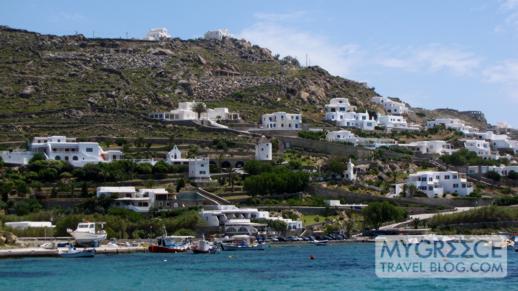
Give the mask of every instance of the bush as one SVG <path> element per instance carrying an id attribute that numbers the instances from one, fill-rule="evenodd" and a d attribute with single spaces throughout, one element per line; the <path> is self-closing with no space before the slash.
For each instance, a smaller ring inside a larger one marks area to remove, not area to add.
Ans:
<path id="1" fill-rule="evenodd" d="M 516 180 L 518 179 L 518 172 L 516 172 L 512 170 L 508 173 L 508 176 L 507 176 L 509 179 Z"/>
<path id="2" fill-rule="evenodd" d="M 38 202 L 38 200 L 31 198 L 32 199 L 23 200 L 16 202 L 14 206 L 15 211 L 17 215 L 21 216 L 26 215 L 33 212 L 36 212 L 42 209 L 42 205 Z"/>
<path id="3" fill-rule="evenodd" d="M 271 163 L 272 162 L 266 161 L 249 160 L 245 162 L 244 168 L 245 172 L 249 174 L 250 175 L 256 175 L 260 174 L 264 172 L 269 172 L 271 171 L 273 167 Z"/>
<path id="4" fill-rule="evenodd" d="M 247 177 L 244 181 L 244 189 L 253 196 L 258 195 L 289 193 L 293 193 L 301 191 L 308 185 L 309 180 L 309 176 L 307 173 L 299 172 L 293 172 L 286 169 L 278 169 L 271 172 L 265 172 L 258 175 Z"/>
<path id="5" fill-rule="evenodd" d="M 326 138 L 326 133 L 323 131 L 299 131 L 298 133 L 298 137 L 307 139 L 316 140 L 322 140 Z"/>
<path id="6" fill-rule="evenodd" d="M 488 178 L 496 182 L 500 181 L 501 177 L 500 174 L 495 171 L 489 171 L 484 175 Z"/>
<path id="7" fill-rule="evenodd" d="M 401 221 L 407 217 L 406 211 L 402 208 L 394 205 L 386 201 L 381 202 L 375 202 L 369 203 L 369 205 L 362 210 L 363 217 L 366 224 L 378 230 L 383 223 L 393 221 Z"/>
<path id="8" fill-rule="evenodd" d="M 440 158 L 445 163 L 456 166 L 477 165 L 498 165 L 506 161 L 500 160 L 487 160 L 477 156 L 475 152 L 470 151 L 466 149 L 461 149 L 449 155 L 445 155 Z"/>

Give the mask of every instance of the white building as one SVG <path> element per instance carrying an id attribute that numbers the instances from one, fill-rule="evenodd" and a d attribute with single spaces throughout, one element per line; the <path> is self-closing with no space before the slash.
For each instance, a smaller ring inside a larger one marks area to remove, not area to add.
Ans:
<path id="1" fill-rule="evenodd" d="M 262 136 L 259 140 L 255 147 L 255 159 L 258 160 L 262 160 L 271 161 L 272 159 L 272 143 L 264 136 Z"/>
<path id="2" fill-rule="evenodd" d="M 333 208 L 348 209 L 354 210 L 358 211 L 368 206 L 367 204 L 341 204 L 341 201 L 339 200 L 324 200 L 324 203 L 328 206 Z"/>
<path id="3" fill-rule="evenodd" d="M 500 157 L 498 153 L 493 153 L 489 142 L 484 140 L 465 140 L 464 145 L 466 149 L 475 153 L 480 157 L 484 159 L 499 159 Z"/>
<path id="4" fill-rule="evenodd" d="M 151 29 L 147 34 L 146 33 L 145 40 L 156 41 L 162 40 L 164 39 L 171 38 L 171 36 L 166 28 L 153 28 L 155 29 Z"/>
<path id="5" fill-rule="evenodd" d="M 209 31 L 204 34 L 204 38 L 208 40 L 217 40 L 221 41 L 224 38 L 228 38 L 232 37 L 231 34 L 228 29 L 224 28 L 225 29 L 220 29 L 212 31 Z"/>
<path id="6" fill-rule="evenodd" d="M 141 213 L 147 213 L 153 208 L 167 208 L 178 207 L 178 205 L 175 201 L 175 195 L 169 193 L 165 188 L 145 189 L 140 189 L 136 191 L 135 187 L 97 187 L 97 197 L 109 197 L 114 198 L 113 206 L 127 209 Z"/>
<path id="7" fill-rule="evenodd" d="M 516 153 L 518 152 L 518 141 L 512 139 L 506 134 L 496 134 L 492 131 L 488 131 L 484 132 L 476 132 L 469 135 L 473 136 L 479 139 L 489 141 L 492 147 L 492 148 L 502 150 L 509 149 Z"/>
<path id="8" fill-rule="evenodd" d="M 190 160 L 191 159 L 183 158 L 182 159 L 182 154 L 181 152 L 176 145 L 174 145 L 172 150 L 167 153 L 166 158 L 166 163 L 173 164 L 188 164 Z"/>
<path id="9" fill-rule="evenodd" d="M 376 96 L 371 99 L 374 103 L 379 104 L 383 106 L 386 112 L 392 115 L 399 115 L 404 114 L 408 112 L 408 108 L 405 104 L 401 102 L 395 101 L 386 97 Z"/>
<path id="10" fill-rule="evenodd" d="M 283 112 L 276 112 L 269 114 L 262 114 L 262 128 L 270 130 L 300 130 L 302 126 L 302 114 L 295 114 Z"/>
<path id="11" fill-rule="evenodd" d="M 496 172 L 502 176 L 508 176 L 510 172 L 514 171 L 512 172 L 518 173 L 518 165 L 502 165 L 498 166 L 468 166 L 468 174 L 472 175 L 477 174 L 485 174 L 492 171 Z"/>
<path id="12" fill-rule="evenodd" d="M 234 205 L 216 205 L 214 206 L 206 206 L 200 213 L 203 220 L 206 221 L 207 225 L 211 227 L 223 227 L 226 233 L 233 234 L 257 234 L 258 232 L 257 226 L 261 226 L 261 224 L 254 224 L 251 220 L 257 219 L 274 220 L 280 220 L 285 222 L 290 230 L 302 229 L 303 225 L 301 221 L 297 221 L 280 217 L 271 217 L 269 211 L 262 211 L 255 208 L 239 208 Z"/>
<path id="13" fill-rule="evenodd" d="M 190 178 L 196 181 L 205 181 L 210 180 L 210 162 L 208 157 L 201 157 L 199 158 L 189 159 L 189 178 Z"/>
<path id="14" fill-rule="evenodd" d="M 428 141 L 419 141 L 413 142 L 406 144 L 398 144 L 398 146 L 405 147 L 413 150 L 422 154 L 438 154 L 436 155 L 451 154 L 453 151 L 452 146 L 445 141 L 439 140 L 432 140 Z"/>
<path id="15" fill-rule="evenodd" d="M 406 182 L 407 185 L 415 185 L 418 190 L 425 193 L 429 198 L 440 197 L 447 193 L 455 193 L 461 196 L 468 196 L 473 190 L 473 185 L 469 182 L 467 182 L 466 176 L 455 171 L 422 171 L 409 175 L 409 176 Z"/>
<path id="16" fill-rule="evenodd" d="M 118 150 L 103 150 L 97 142 L 77 142 L 75 138 L 68 138 L 65 136 L 51 136 L 47 137 L 35 137 L 31 143 L 29 151 L 21 152 L 14 152 L 10 151 L 2 152 L 1 156 L 5 163 L 10 164 L 26 165 L 32 156 L 37 153 L 42 153 L 47 160 L 62 160 L 69 163 L 75 167 L 82 167 L 89 163 L 109 162 L 122 159 L 123 153 Z"/>
<path id="17" fill-rule="evenodd" d="M 433 128 L 437 126 L 443 125 L 445 128 L 457 130 L 463 132 L 464 134 L 468 134 L 476 130 L 477 129 L 473 127 L 465 124 L 462 120 L 453 118 L 438 118 L 434 120 L 432 120 L 427 122 L 427 128 Z"/>
<path id="18" fill-rule="evenodd" d="M 228 108 L 224 107 L 218 108 L 207 108 L 204 103 L 202 103 L 205 107 L 206 111 L 201 113 L 198 117 L 198 113 L 194 111 L 196 104 L 202 102 L 196 102 L 179 102 L 177 109 L 172 110 L 168 112 L 154 112 L 149 114 L 149 117 L 153 119 L 165 121 L 175 121 L 198 120 L 209 120 L 213 121 L 228 120 L 240 120 L 239 114 L 235 112 L 230 112 Z"/>
<path id="19" fill-rule="evenodd" d="M 347 168 L 344 172 L 344 178 L 345 180 L 353 182 L 354 181 L 357 179 L 357 175 L 354 168 L 355 165 L 352 162 L 350 158 L 347 164 Z"/>
<path id="20" fill-rule="evenodd" d="M 384 128 L 389 131 L 394 130 L 421 130 L 420 126 L 413 124 L 408 124 L 406 120 L 403 116 L 397 115 L 378 115 L 378 120 L 377 118 L 378 126 L 384 127 Z"/>
<path id="21" fill-rule="evenodd" d="M 343 113 L 348 112 L 352 110 L 352 106 L 350 104 L 348 99 L 346 98 L 332 98 L 329 103 L 330 104 L 325 105 L 325 120 L 333 121 L 337 121 L 343 119 Z"/>
<path id="22" fill-rule="evenodd" d="M 340 130 L 336 131 L 331 131 L 327 133 L 326 138 L 327 141 L 339 142 L 352 143 L 350 144 L 356 145 L 359 143 L 360 139 L 355 135 L 351 132 L 347 130 Z"/>
<path id="23" fill-rule="evenodd" d="M 366 130 L 370 131 L 374 130 L 377 125 L 377 121 L 369 115 L 367 111 L 364 113 L 350 112 L 346 112 L 338 114 L 337 118 L 336 125 L 342 127 L 349 127 L 358 128 L 362 130 Z"/>

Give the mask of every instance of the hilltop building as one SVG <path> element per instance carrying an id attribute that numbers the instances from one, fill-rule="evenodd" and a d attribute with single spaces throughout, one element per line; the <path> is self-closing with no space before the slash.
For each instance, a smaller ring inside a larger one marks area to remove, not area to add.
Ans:
<path id="1" fill-rule="evenodd" d="M 432 120 L 427 122 L 427 128 L 433 128 L 441 125 L 445 127 L 445 128 L 457 130 L 464 133 L 464 134 L 468 134 L 475 131 L 477 129 L 473 127 L 465 124 L 462 120 L 453 118 L 438 118 L 434 120 Z"/>
<path id="2" fill-rule="evenodd" d="M 224 39 L 222 38 L 230 38 L 231 36 L 231 34 L 228 29 L 224 28 L 222 29 L 218 29 L 213 31 L 209 31 L 204 34 L 204 39 L 209 40 L 216 40 L 220 41 Z"/>
<path id="3" fill-rule="evenodd" d="M 347 164 L 347 168 L 344 172 L 344 179 L 351 182 L 355 181 L 357 179 L 357 175 L 354 168 L 355 167 L 354 162 L 353 164 L 350 158 Z"/>
<path id="4" fill-rule="evenodd" d="M 29 151 L 2 151 L 0 155 L 6 164 L 27 165 L 30 160 L 36 153 L 40 153 L 44 155 L 45 159 L 50 160 L 62 160 L 69 163 L 75 167 L 82 167 L 89 163 L 109 162 L 122 159 L 123 153 L 118 150 L 103 150 L 97 142 L 77 142 L 75 138 L 68 138 L 65 136 L 51 136 L 47 137 L 35 137 L 31 143 Z"/>
<path id="5" fill-rule="evenodd" d="M 385 111 L 391 115 L 400 115 L 404 114 L 408 112 L 408 108 L 407 107 L 404 103 L 396 101 L 386 97 L 378 96 L 376 96 L 371 98 L 371 99 L 374 103 L 382 105 L 384 107 Z"/>
<path id="6" fill-rule="evenodd" d="M 197 182 L 211 181 L 210 170 L 210 161 L 208 157 L 196 157 L 198 158 L 189 159 L 188 166 L 189 164 L 189 170 L 188 177 Z"/>
<path id="7" fill-rule="evenodd" d="M 153 28 L 155 29 L 151 29 L 146 35 L 144 39 L 147 40 L 153 41 L 157 41 L 169 38 L 171 38 L 171 36 L 166 28 Z"/>
<path id="8" fill-rule="evenodd" d="M 466 176 L 455 171 L 421 171 L 414 174 L 409 175 L 406 182 L 407 185 L 413 185 L 420 191 L 426 194 L 429 198 L 438 197 L 443 197 L 444 194 L 449 193 L 455 193 L 461 196 L 468 196 L 473 190 L 473 184 L 467 181 Z"/>
<path id="9" fill-rule="evenodd" d="M 302 114 L 295 114 L 283 112 L 276 112 L 269 114 L 263 114 L 261 119 L 262 121 L 262 128 L 270 130 L 300 130 L 302 127 Z"/>
<path id="10" fill-rule="evenodd" d="M 339 130 L 337 131 L 331 131 L 327 133 L 326 138 L 327 141 L 342 142 L 349 143 L 355 145 L 359 144 L 360 138 L 355 135 L 351 132 L 347 130 Z"/>
<path id="11" fill-rule="evenodd" d="M 371 117 L 367 111 L 365 113 L 349 112 L 339 113 L 337 116 L 336 125 L 342 127 L 348 127 L 357 128 L 363 130 L 370 131 L 374 130 L 377 125 L 377 121 L 372 117 Z"/>

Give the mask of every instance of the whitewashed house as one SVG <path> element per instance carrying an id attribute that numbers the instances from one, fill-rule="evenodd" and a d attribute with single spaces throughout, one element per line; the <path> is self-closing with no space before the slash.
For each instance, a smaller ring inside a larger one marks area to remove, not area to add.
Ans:
<path id="1" fill-rule="evenodd" d="M 165 188 L 143 189 L 136 191 L 135 187 L 97 187 L 97 197 L 109 197 L 114 198 L 113 206 L 127 209 L 141 213 L 147 213 L 153 208 L 164 208 L 179 207 L 174 201 L 175 199 L 175 194 L 170 194 Z"/>
<path id="2" fill-rule="evenodd" d="M 518 173 L 518 165 L 502 165 L 498 166 L 468 166 L 468 174 L 473 175 L 485 174 L 492 171 L 497 172 L 499 175 L 504 176 L 508 176 L 510 172 L 513 172 Z"/>
<path id="3" fill-rule="evenodd" d="M 156 41 L 162 40 L 164 39 L 171 38 L 171 36 L 166 28 L 153 28 L 155 29 L 151 29 L 147 34 L 146 33 L 145 40 Z"/>
<path id="4" fill-rule="evenodd" d="M 261 119 L 262 123 L 262 128 L 270 130 L 300 130 L 302 127 L 302 114 L 294 114 L 283 112 L 276 112 L 269 114 L 263 114 Z"/>
<path id="5" fill-rule="evenodd" d="M 204 34 L 204 39 L 209 40 L 216 40 L 220 41 L 224 38 L 228 38 L 232 37 L 231 34 L 228 29 L 224 28 L 222 29 L 218 29 L 213 31 L 209 31 Z"/>
<path id="6" fill-rule="evenodd" d="M 350 104 L 348 98 L 332 98 L 329 103 L 330 104 L 325 105 L 325 120 L 332 121 L 336 121 L 344 119 L 343 117 L 345 112 L 347 112 L 352 111 L 353 107 Z"/>
<path id="7" fill-rule="evenodd" d="M 198 113 L 194 111 L 195 107 L 198 102 L 178 102 L 178 108 L 167 112 L 154 112 L 149 114 L 149 118 L 153 119 L 165 121 L 176 121 L 199 120 L 209 120 L 213 121 L 228 120 L 240 120 L 239 114 L 235 112 L 230 112 L 228 108 L 224 107 L 211 109 L 206 107 L 204 103 L 203 103 L 207 111 L 201 113 L 198 117 Z"/>
<path id="8" fill-rule="evenodd" d="M 484 159 L 499 159 L 500 157 L 498 153 L 493 153 L 489 142 L 484 140 L 465 140 L 464 145 L 466 149 L 475 153 L 480 157 Z"/>
<path id="9" fill-rule="evenodd" d="M 477 129 L 473 127 L 465 124 L 462 120 L 454 118 L 438 118 L 434 120 L 432 120 L 427 122 L 427 128 L 433 128 L 441 125 L 445 126 L 445 128 L 457 130 L 464 133 L 464 134 L 468 134 L 475 131 Z"/>
<path id="10" fill-rule="evenodd" d="M 408 130 L 408 131 L 412 130 L 416 131 L 421 129 L 420 126 L 413 124 L 408 124 L 406 120 L 403 116 L 397 115 L 378 115 L 377 121 L 378 125 L 379 126 L 383 127 L 387 130 L 389 131 L 394 130 Z"/>
<path id="11" fill-rule="evenodd" d="M 48 221 L 15 221 L 11 222 L 5 222 L 5 226 L 10 228 L 13 229 L 23 230 L 31 228 L 55 228 L 55 225 L 52 225 L 52 222 Z"/>
<path id="12" fill-rule="evenodd" d="M 443 197 L 443 194 L 450 193 L 455 193 L 461 196 L 466 196 L 473 192 L 473 187 L 472 183 L 468 182 L 465 175 L 461 174 L 456 171 L 422 171 L 408 176 L 406 183 L 408 185 L 414 185 L 420 191 L 424 193 L 430 198 L 437 197 Z"/>
<path id="13" fill-rule="evenodd" d="M 259 140 L 255 147 L 255 160 L 270 161 L 272 160 L 272 143 L 264 136 L 262 136 Z"/>
<path id="14" fill-rule="evenodd" d="M 365 113 L 349 112 L 340 113 L 338 117 L 339 118 L 336 122 L 337 126 L 344 127 L 348 127 L 357 128 L 363 130 L 370 131 L 374 130 L 377 125 L 377 121 L 366 112 Z"/>
<path id="15" fill-rule="evenodd" d="M 210 161 L 208 157 L 197 157 L 199 158 L 190 159 L 188 164 L 189 166 L 189 171 L 188 176 L 195 181 L 203 182 L 204 181 L 209 181 L 211 180 L 210 171 Z"/>
<path id="16" fill-rule="evenodd" d="M 355 135 L 351 132 L 347 130 L 339 130 L 337 131 L 331 131 L 326 134 L 326 139 L 327 141 L 340 142 L 350 143 L 354 145 L 357 145 L 360 139 Z"/>
<path id="17" fill-rule="evenodd" d="M 413 142 L 406 144 L 398 144 L 398 146 L 405 147 L 413 150 L 422 154 L 435 154 L 439 155 L 450 154 L 453 152 L 452 146 L 445 141 L 439 140 L 432 140 L 428 141 L 419 141 Z"/>
<path id="18" fill-rule="evenodd" d="M 183 156 L 181 152 L 176 145 L 174 145 L 172 150 L 171 150 L 167 153 L 165 162 L 169 164 L 177 164 L 175 165 L 184 164 L 188 164 L 190 160 L 190 159 L 181 157 Z"/>
<path id="19" fill-rule="evenodd" d="M 225 233 L 232 234 L 256 234 L 259 232 L 257 227 L 265 225 L 252 222 L 252 220 L 258 219 L 273 220 L 279 220 L 284 222 L 288 225 L 288 229 L 293 230 L 302 229 L 303 225 L 301 221 L 281 218 L 283 217 L 272 217 L 268 211 L 262 211 L 255 208 L 239 208 L 234 205 L 216 205 L 212 206 L 206 206 L 201 210 L 200 215 L 209 227 L 224 227 Z"/>
<path id="20" fill-rule="evenodd" d="M 29 151 L 21 151 L 17 152 L 7 151 L 1 153 L 1 156 L 5 163 L 19 165 L 26 165 L 32 156 L 37 153 L 42 153 L 47 160 L 61 160 L 69 163 L 75 167 L 82 167 L 89 163 L 109 162 L 122 159 L 123 153 L 118 150 L 103 150 L 97 142 L 77 142 L 75 138 L 68 138 L 65 136 L 50 136 L 48 137 L 35 137 L 31 143 Z"/>
<path id="21" fill-rule="evenodd" d="M 485 132 L 476 132 L 471 134 L 470 136 L 473 136 L 479 139 L 489 141 L 492 147 L 492 148 L 502 150 L 508 149 L 513 151 L 514 153 L 518 153 L 518 141 L 512 139 L 506 134 L 496 134 L 492 131 L 487 131 Z"/>
<path id="22" fill-rule="evenodd" d="M 406 104 L 391 99 L 386 97 L 378 96 L 376 96 L 371 99 L 374 103 L 382 105 L 384 107 L 385 111 L 391 115 L 399 115 L 407 113 L 408 111 Z"/>

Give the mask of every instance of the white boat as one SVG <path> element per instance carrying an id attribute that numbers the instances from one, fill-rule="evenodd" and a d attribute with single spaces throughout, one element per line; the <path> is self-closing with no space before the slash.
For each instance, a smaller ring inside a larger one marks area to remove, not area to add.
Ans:
<path id="1" fill-rule="evenodd" d="M 68 258 L 75 258 L 90 257 L 94 257 L 96 253 L 95 249 L 93 248 L 89 249 L 85 249 L 79 250 L 74 247 L 70 246 L 66 249 L 61 249 L 57 252 L 61 257 Z"/>
<path id="2" fill-rule="evenodd" d="M 311 243 L 317 246 L 326 246 L 328 242 L 328 240 L 314 240 L 312 241 L 311 242 Z"/>
<path id="3" fill-rule="evenodd" d="M 236 235 L 224 240 L 221 244 L 221 249 L 224 251 L 229 251 L 260 250 L 264 250 L 265 244 L 263 243 L 258 243 L 255 238 L 247 235 Z"/>
<path id="4" fill-rule="evenodd" d="M 67 229 L 67 231 L 75 240 L 78 245 L 89 245 L 98 246 L 103 239 L 104 241 L 107 237 L 107 233 L 103 228 L 104 223 L 88 222 L 79 223 L 76 230 Z"/>
<path id="5" fill-rule="evenodd" d="M 215 253 L 218 251 L 217 250 L 213 243 L 204 239 L 206 238 L 203 235 L 202 239 L 193 242 L 191 249 L 194 254 L 207 253 Z"/>

